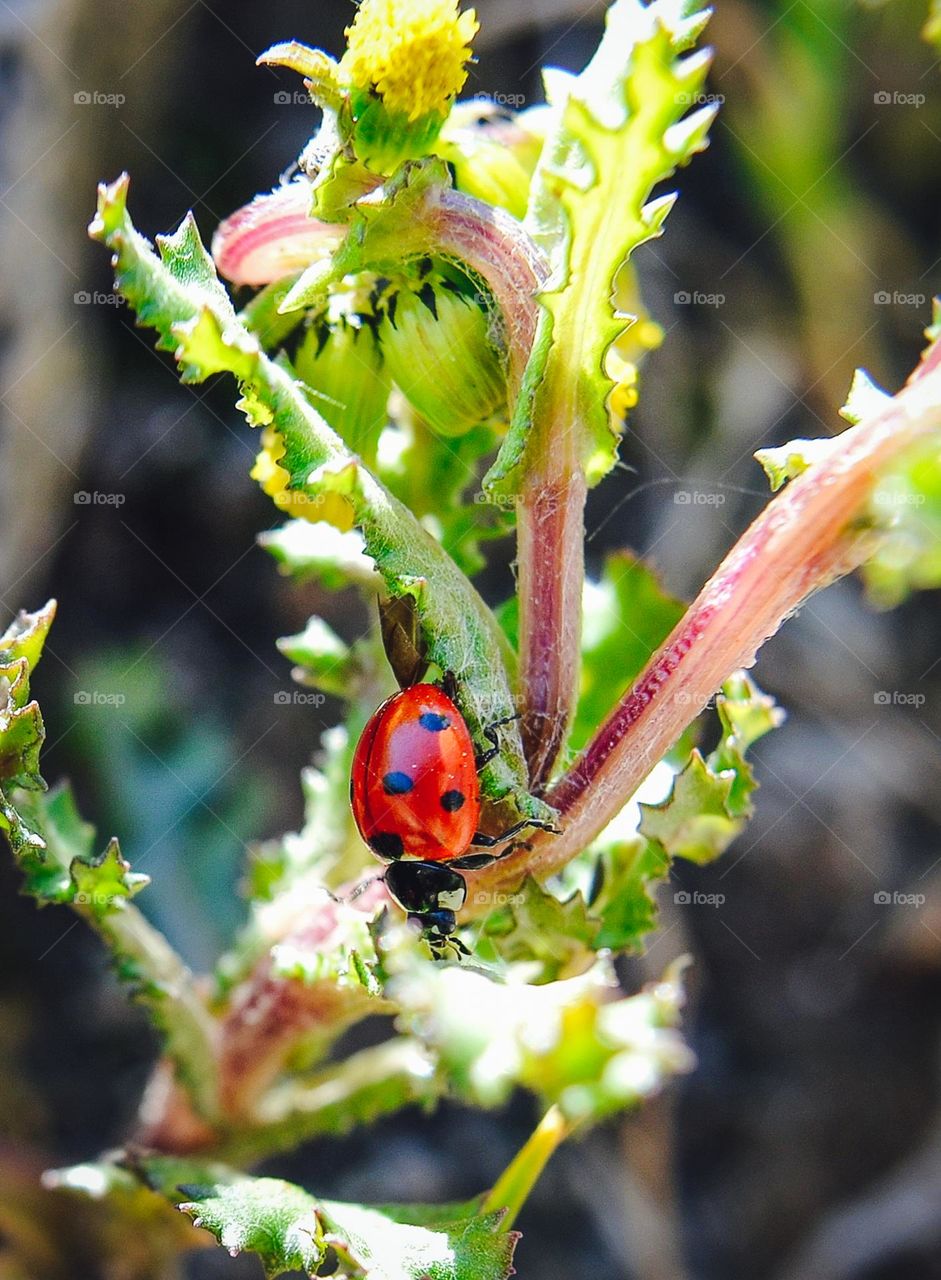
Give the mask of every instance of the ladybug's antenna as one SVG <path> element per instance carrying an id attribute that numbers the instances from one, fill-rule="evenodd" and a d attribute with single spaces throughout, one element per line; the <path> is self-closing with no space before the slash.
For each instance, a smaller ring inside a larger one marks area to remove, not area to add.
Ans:
<path id="1" fill-rule="evenodd" d="M 352 903 L 364 893 L 366 889 L 377 881 L 381 881 L 385 879 L 385 875 L 374 875 L 359 883 L 347 894 L 342 896 L 334 893 L 328 889 L 325 890 L 334 902 L 345 905 Z"/>

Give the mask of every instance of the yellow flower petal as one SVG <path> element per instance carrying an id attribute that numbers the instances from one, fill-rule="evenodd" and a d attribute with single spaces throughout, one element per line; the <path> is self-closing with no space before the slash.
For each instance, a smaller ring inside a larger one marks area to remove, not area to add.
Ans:
<path id="1" fill-rule="evenodd" d="M 457 0 L 362 0 L 355 20 L 347 30 L 348 46 L 340 65 L 354 87 L 376 90 L 389 111 L 403 113 L 413 122 L 433 111 L 445 115 L 451 102 L 465 83 L 472 39 L 479 28 L 474 10 L 458 13 Z"/>

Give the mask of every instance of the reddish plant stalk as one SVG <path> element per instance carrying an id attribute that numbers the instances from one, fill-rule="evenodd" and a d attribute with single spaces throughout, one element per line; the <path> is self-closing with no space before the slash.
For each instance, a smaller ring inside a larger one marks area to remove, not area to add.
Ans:
<path id="1" fill-rule="evenodd" d="M 584 474 L 579 466 L 558 465 L 563 449 L 542 452 L 545 464 L 537 474 L 527 473 L 517 511 L 520 687 L 524 701 L 521 709 L 523 742 L 533 788 L 540 789 L 548 777 L 565 740 L 577 696 L 580 667 L 580 635 L 584 564 L 584 510 L 587 491 Z"/>
<path id="2" fill-rule="evenodd" d="M 481 890 L 495 890 L 518 882 L 527 873 L 541 880 L 558 871 L 610 822 L 708 699 L 735 670 L 753 665 L 759 647 L 811 593 L 859 565 L 871 548 L 872 533 L 853 526 L 863 514 L 880 473 L 910 447 L 941 429 L 941 350 L 936 342 L 904 389 L 879 412 L 833 440 L 832 450 L 784 488 L 745 532 L 666 641 L 572 767 L 546 795 L 562 814 L 563 834 L 557 837 L 536 832 L 528 849 L 521 849 L 472 876 L 468 902 L 479 900 Z"/>
<path id="3" fill-rule="evenodd" d="M 500 311 L 506 335 L 508 392 L 511 405 L 516 398 L 535 338 L 538 309 L 536 295 L 548 276 L 548 267 L 541 253 L 518 221 L 507 212 L 449 188 L 433 188 L 428 194 L 425 205 L 427 221 L 422 223 L 422 233 L 432 232 L 432 242 L 425 249 L 456 257 L 485 281 Z"/>

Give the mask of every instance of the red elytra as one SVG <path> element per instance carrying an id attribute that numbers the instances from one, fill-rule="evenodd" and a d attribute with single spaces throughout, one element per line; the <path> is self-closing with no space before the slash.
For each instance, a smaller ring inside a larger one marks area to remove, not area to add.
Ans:
<path id="1" fill-rule="evenodd" d="M 474 745 L 468 727 L 454 702 L 435 684 L 416 684 L 390 697 L 378 708 L 365 727 L 354 756 L 351 774 L 351 801 L 354 818 L 364 840 L 379 857 L 388 861 L 403 859 L 437 862 L 449 861 L 464 855 L 474 838 L 480 814 L 480 796 Z"/>

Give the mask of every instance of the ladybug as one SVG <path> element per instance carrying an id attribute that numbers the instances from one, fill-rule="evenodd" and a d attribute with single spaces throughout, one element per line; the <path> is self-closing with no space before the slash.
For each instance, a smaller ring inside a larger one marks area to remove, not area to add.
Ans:
<path id="1" fill-rule="evenodd" d="M 467 853 L 474 846 L 488 848 L 503 844 L 526 827 L 538 826 L 555 831 L 551 824 L 525 819 L 497 837 L 477 831 L 481 808 L 478 772 L 499 753 L 496 730 L 517 717 L 508 717 L 483 730 L 490 746 L 478 754 L 468 727 L 453 699 L 434 683 L 413 684 L 384 701 L 368 721 L 353 756 L 350 793 L 353 816 L 362 838 L 378 857 L 389 864 L 383 878 L 391 896 L 421 930 L 436 956 L 444 953 L 450 944 L 465 955 L 468 950 L 455 938 L 456 916 L 466 899 L 466 883 L 460 871 L 487 865 L 495 855 Z"/>

